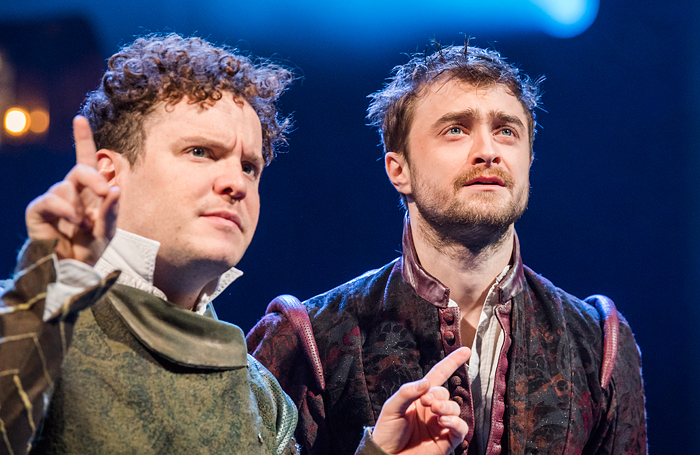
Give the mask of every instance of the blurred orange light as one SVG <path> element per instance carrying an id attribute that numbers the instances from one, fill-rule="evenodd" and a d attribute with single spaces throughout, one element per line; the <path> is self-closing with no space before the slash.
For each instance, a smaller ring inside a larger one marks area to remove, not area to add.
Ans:
<path id="1" fill-rule="evenodd" d="M 49 126 L 49 114 L 46 110 L 42 109 L 38 109 L 31 112 L 30 115 L 29 130 L 34 133 L 40 134 L 46 132 Z"/>
<path id="2" fill-rule="evenodd" d="M 19 136 L 24 134 L 29 129 L 30 118 L 28 113 L 23 109 L 16 107 L 7 110 L 4 119 L 4 125 L 5 129 L 10 135 Z"/>

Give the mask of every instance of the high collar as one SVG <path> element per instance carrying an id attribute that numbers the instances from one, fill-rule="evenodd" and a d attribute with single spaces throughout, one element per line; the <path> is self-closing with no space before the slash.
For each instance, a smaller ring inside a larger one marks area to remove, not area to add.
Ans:
<path id="1" fill-rule="evenodd" d="M 94 268 L 101 274 L 106 275 L 115 270 L 122 270 L 117 283 L 132 287 L 154 295 L 167 301 L 166 295 L 153 284 L 157 254 L 161 243 L 117 228 L 115 235 Z M 197 304 L 196 309 L 197 313 L 202 314 L 206 313 L 210 302 L 219 295 L 236 279 L 242 275 L 241 271 L 235 268 L 231 268 L 219 277 L 215 291 L 211 295 L 203 294 Z"/>
<path id="2" fill-rule="evenodd" d="M 412 287 L 421 298 L 440 308 L 446 308 L 449 303 L 450 289 L 423 268 L 417 256 L 413 239 L 409 215 L 405 213 L 402 243 L 403 252 L 401 268 L 403 280 Z M 524 271 L 517 234 L 515 234 L 511 262 L 513 266 L 503 279 L 497 284 L 499 303 L 505 303 L 523 290 L 525 281 Z"/>
<path id="3" fill-rule="evenodd" d="M 150 350 L 180 365 L 198 368 L 213 369 L 225 369 L 245 367 L 247 363 L 246 345 L 243 333 L 240 328 L 234 325 L 208 317 L 203 317 L 150 294 L 129 286 L 114 285 L 111 290 L 110 304 L 135 337 Z M 95 312 L 107 311 L 104 306 L 96 305 Z"/>

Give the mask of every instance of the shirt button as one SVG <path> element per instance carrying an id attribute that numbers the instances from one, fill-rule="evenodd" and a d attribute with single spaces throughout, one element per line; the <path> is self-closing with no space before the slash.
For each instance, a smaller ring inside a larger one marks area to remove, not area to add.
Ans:
<path id="1" fill-rule="evenodd" d="M 443 317 L 444 322 L 448 325 L 452 325 L 454 322 L 454 315 L 451 313 L 445 313 Z"/>
<path id="2" fill-rule="evenodd" d="M 463 398 L 460 396 L 453 396 L 451 399 L 455 402 L 460 406 L 462 406 L 463 402 L 464 402 Z"/>
<path id="3" fill-rule="evenodd" d="M 443 336 L 448 345 L 452 346 L 455 342 L 455 337 L 454 333 L 450 332 L 445 332 L 444 336 Z"/>
<path id="4" fill-rule="evenodd" d="M 449 379 L 449 383 L 453 388 L 461 385 L 461 378 L 458 376 L 453 376 Z"/>

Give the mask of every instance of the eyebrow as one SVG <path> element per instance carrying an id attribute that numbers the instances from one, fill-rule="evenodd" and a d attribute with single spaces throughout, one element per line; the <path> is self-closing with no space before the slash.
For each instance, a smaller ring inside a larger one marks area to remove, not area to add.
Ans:
<path id="1" fill-rule="evenodd" d="M 513 124 L 522 128 L 525 129 L 525 125 L 524 124 L 519 117 L 512 115 L 506 113 L 502 111 L 498 111 L 494 112 L 492 111 L 490 117 L 503 123 L 508 123 Z"/>
<path id="2" fill-rule="evenodd" d="M 212 148 L 224 149 L 227 148 L 222 142 L 208 138 L 203 136 L 196 135 L 194 136 L 182 137 L 177 141 L 181 143 L 196 144 L 207 147 Z"/>
<path id="3" fill-rule="evenodd" d="M 183 137 L 178 140 L 183 143 L 194 143 L 212 149 L 227 150 L 228 148 L 225 144 L 219 141 L 196 135 L 194 136 Z M 242 155 L 246 160 L 261 168 L 265 168 L 265 160 L 263 156 L 255 153 L 250 153 L 244 152 Z"/>
<path id="4" fill-rule="evenodd" d="M 265 166 L 266 163 L 263 157 L 257 154 L 251 154 L 243 153 L 242 158 L 244 158 L 260 169 L 262 170 Z"/>
<path id="5" fill-rule="evenodd" d="M 483 117 L 480 111 L 469 108 L 462 111 L 453 112 L 449 112 L 442 116 L 430 126 L 433 129 L 437 129 L 443 125 L 457 121 L 469 120 L 473 121 L 482 119 Z M 510 123 L 525 129 L 525 125 L 519 117 L 508 114 L 502 111 L 490 111 L 487 117 L 492 120 L 496 120 L 503 123 Z"/>
<path id="6" fill-rule="evenodd" d="M 479 113 L 474 111 L 474 110 L 470 108 L 462 111 L 453 112 L 449 112 L 445 114 L 438 119 L 431 125 L 431 129 L 436 129 L 440 127 L 445 124 L 452 123 L 458 121 L 467 119 L 472 120 L 478 120 L 480 117 Z"/>

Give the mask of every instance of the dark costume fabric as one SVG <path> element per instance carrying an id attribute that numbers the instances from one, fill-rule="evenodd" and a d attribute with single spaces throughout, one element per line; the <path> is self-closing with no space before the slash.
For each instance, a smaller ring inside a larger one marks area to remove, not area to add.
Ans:
<path id="1" fill-rule="evenodd" d="M 114 283 L 119 273 L 111 274 L 96 287 L 72 299 L 50 321 L 42 322 L 46 285 L 55 280 L 52 257 L 53 242 L 32 242 L 22 256 L 14 283 L 4 295 L 0 315 L 0 428 L 5 443 L 0 445 L 0 453 L 25 453 L 27 441 L 37 434 L 31 453 L 72 454 L 132 453 L 137 454 L 268 454 L 297 453 L 292 435 L 296 422 L 296 410 L 272 375 L 247 353 L 243 334 L 238 327 L 184 310 L 149 293 Z M 52 386 L 54 390 L 42 424 L 43 392 Z"/>
<path id="2" fill-rule="evenodd" d="M 459 308 L 448 307 L 449 290 L 421 267 L 415 254 L 408 223 L 404 231 L 404 256 L 306 302 L 324 373 L 325 391 L 319 387 L 294 331 L 286 317 L 278 313 L 267 314 L 248 334 L 248 350 L 272 372 L 299 407 L 300 416 L 296 436 L 304 454 L 351 454 L 363 434 L 363 426 L 374 425 L 382 405 L 402 384 L 423 377 L 439 360 L 462 345 L 459 326 Z M 611 380 L 604 388 L 601 383 L 604 338 L 601 317 L 594 307 L 562 291 L 540 275 L 523 266 L 516 237 L 511 269 L 496 287 L 499 302 L 495 310 L 506 339 L 498 358 L 488 441 L 483 454 L 646 454 L 646 429 L 640 353 L 627 323 L 620 316 L 619 349 Z M 473 432 L 474 416 L 467 367 L 461 366 L 446 384 L 470 430 L 457 452 L 478 453 Z"/>

